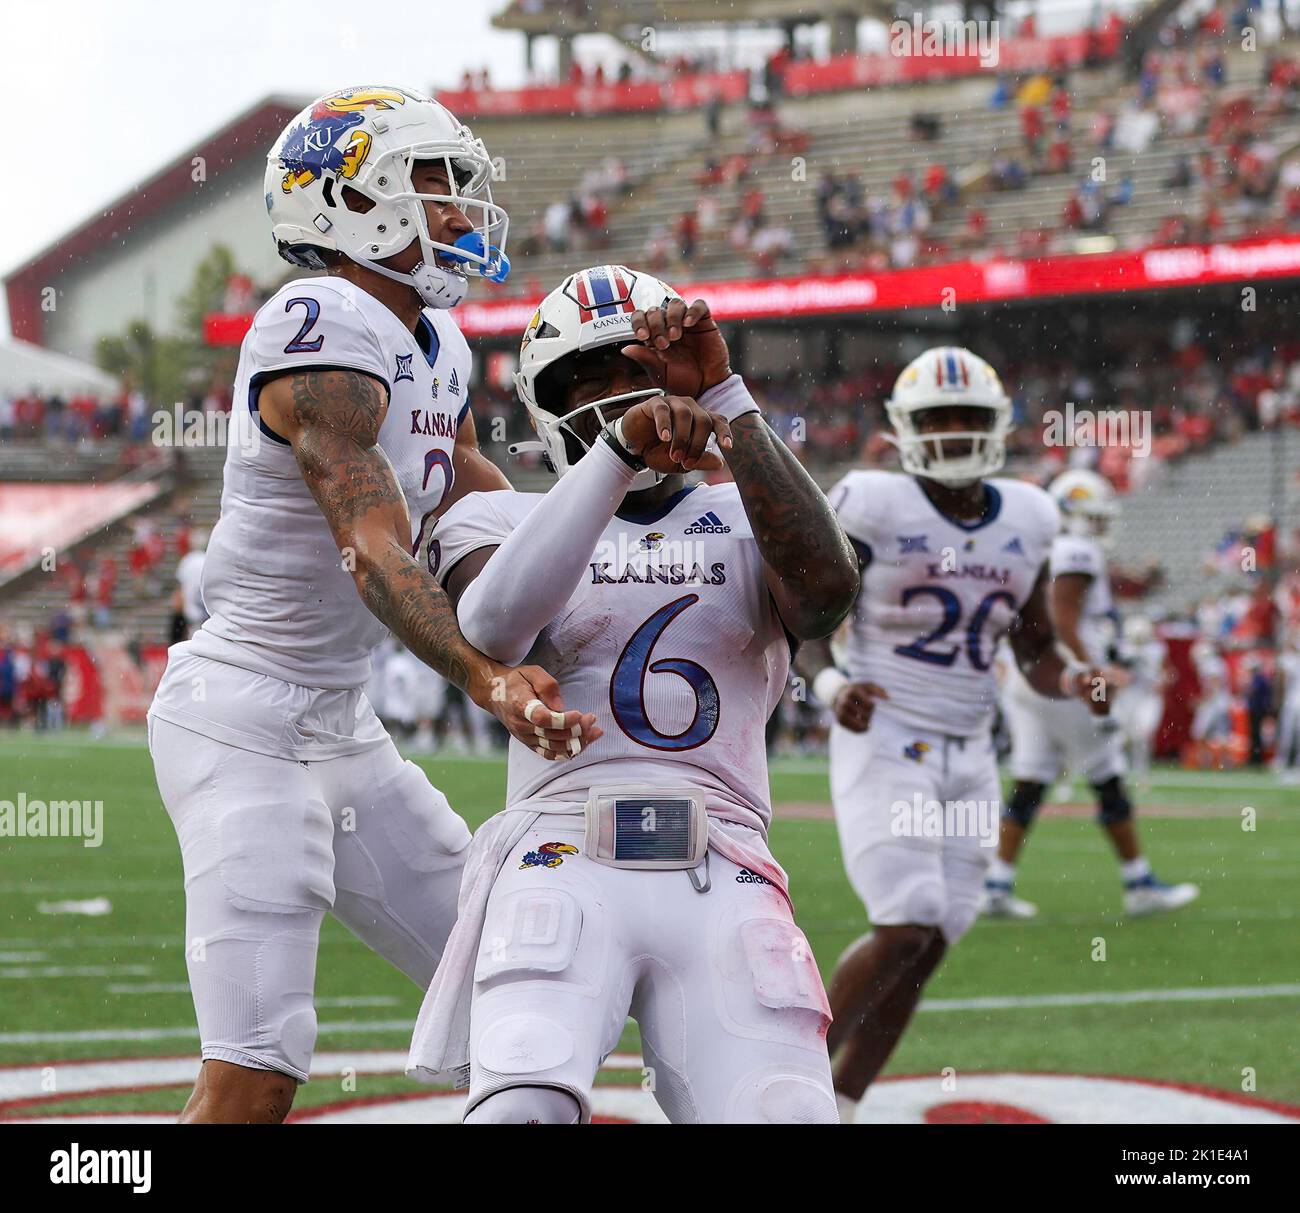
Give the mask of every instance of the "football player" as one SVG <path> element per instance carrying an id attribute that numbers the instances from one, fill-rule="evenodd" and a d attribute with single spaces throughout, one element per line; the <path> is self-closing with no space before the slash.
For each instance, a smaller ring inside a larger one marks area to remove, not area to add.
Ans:
<path id="1" fill-rule="evenodd" d="M 792 638 L 827 636 L 850 608 L 859 577 L 852 551 L 823 494 L 764 420 L 741 378 L 730 371 L 727 346 L 703 300 L 689 305 L 655 277 L 619 266 L 598 266 L 574 274 L 546 298 L 524 334 L 517 388 L 560 480 L 545 496 L 501 491 L 469 495 L 445 514 L 433 534 L 436 566 L 468 638 L 501 661 L 531 658 L 551 665 L 566 696 L 599 701 L 612 723 L 603 736 L 561 769 L 520 743 L 510 745 L 507 809 L 478 831 L 466 871 L 458 924 L 417 1023 L 409 1071 L 429 1079 L 468 1067 L 467 1123 L 576 1123 L 590 1120 L 592 1081 L 631 1013 L 640 1026 L 648 1086 L 671 1122 L 836 1122 L 825 1039 L 829 1015 L 817 965 L 793 918 L 785 876 L 769 852 L 765 725 L 786 684 Z M 735 483 L 691 484 L 685 474 L 724 461 Z"/>
<path id="2" fill-rule="evenodd" d="M 598 735 L 592 716 L 565 710 L 555 681 L 537 668 L 514 669 L 478 651 L 462 637 L 446 596 L 414 554 L 439 511 L 466 491 L 507 487 L 504 477 L 479 453 L 468 405 L 470 351 L 450 314 L 472 275 L 503 276 L 506 216 L 492 201 L 485 146 L 441 106 L 409 90 L 386 88 L 349 89 L 320 99 L 292 120 L 269 155 L 265 189 L 273 236 L 284 259 L 315 274 L 286 284 L 259 310 L 241 349 L 219 519 L 207 548 L 201 596 L 210 616 L 188 642 L 174 646 L 149 714 L 150 744 L 159 788 L 181 844 L 185 876 L 187 959 L 204 1063 L 182 1119 L 189 1121 L 280 1121 L 308 1075 L 316 1033 L 313 991 L 320 926 L 327 911 L 421 986 L 428 985 L 449 932 L 470 831 L 418 768 L 400 757 L 363 693 L 373 648 L 389 628 L 414 655 L 463 688 L 516 734 L 578 746 Z"/>
<path id="3" fill-rule="evenodd" d="M 1006 684 L 1003 703 L 1012 740 L 1010 768 L 1015 781 L 1001 829 L 997 855 L 986 878 L 984 911 L 992 916 L 1030 917 L 1037 908 L 1014 895 L 1015 866 L 1029 828 L 1049 786 L 1067 770 L 1081 774 L 1094 789 L 1099 819 L 1120 861 L 1125 913 L 1136 915 L 1176 909 L 1195 899 L 1200 892 L 1194 884 L 1167 885 L 1158 880 L 1140 849 L 1125 777 L 1127 769 L 1120 726 L 1109 714 L 1090 713 L 1081 703 L 1050 702 L 1012 670 Z M 1104 547 L 1116 511 L 1113 489 L 1102 476 L 1078 468 L 1059 475 L 1048 488 L 1061 513 L 1062 529 L 1051 547 L 1051 614 L 1058 636 L 1075 662 L 1103 666 L 1118 638 Z M 1103 697 L 1120 690 L 1128 678 L 1109 666 L 1095 693 Z"/>
<path id="4" fill-rule="evenodd" d="M 1127 747 L 1128 757 L 1137 784 L 1140 788 L 1149 782 L 1154 739 L 1164 714 L 1166 682 L 1166 648 L 1146 616 L 1134 614 L 1125 618 L 1122 627 L 1122 665 L 1128 682 L 1117 695 L 1113 711 Z"/>
<path id="5" fill-rule="evenodd" d="M 1279 682 L 1276 698 L 1280 706 L 1277 721 L 1273 770 L 1287 783 L 1300 783 L 1300 629 L 1293 629 L 1281 647 L 1277 659 Z"/>
<path id="6" fill-rule="evenodd" d="M 828 1038 L 843 1120 L 851 1120 L 863 1093 L 882 1068 L 915 1009 L 922 987 L 976 918 L 986 866 L 997 838 L 1000 791 L 991 727 L 996 691 L 992 657 L 1000 637 L 1008 635 L 1016 663 L 1041 694 L 1059 699 L 1084 699 L 1097 672 L 1079 660 L 1064 660 L 1056 645 L 1047 606 L 1047 557 L 1059 524 L 1057 507 L 1043 490 L 1015 479 L 988 479 L 1003 466 L 1011 406 L 994 369 L 967 349 L 943 347 L 927 350 L 903 370 L 886 405 L 903 471 L 853 470 L 829 494 L 862 566 L 862 586 L 851 620 L 843 671 L 823 641 L 803 645 L 796 665 L 834 717 L 829 750 L 832 798 L 848 879 L 866 907 L 873 930 L 848 947 L 835 969 L 829 992 L 834 1021 Z"/>

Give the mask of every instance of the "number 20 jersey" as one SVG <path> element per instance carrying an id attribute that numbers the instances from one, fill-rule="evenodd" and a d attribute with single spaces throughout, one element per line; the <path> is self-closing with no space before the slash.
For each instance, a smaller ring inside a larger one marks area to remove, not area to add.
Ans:
<path id="1" fill-rule="evenodd" d="M 846 663 L 850 678 L 879 684 L 889 695 L 876 712 L 905 724 L 954 736 L 974 736 L 989 727 L 996 694 L 993 661 L 998 642 L 1014 623 L 1050 553 L 1059 525 L 1058 509 L 1047 493 L 1029 483 L 1001 478 L 986 482 L 986 510 L 982 519 L 970 523 L 950 518 L 936 509 L 915 477 L 897 472 L 867 470 L 848 473 L 829 494 L 831 504 L 866 565 L 847 640 Z"/>
<path id="2" fill-rule="evenodd" d="M 390 463 L 411 517 L 411 552 L 417 551 L 439 505 L 452 488 L 455 435 L 467 412 L 471 356 L 466 341 L 448 311 L 424 311 L 415 334 L 372 295 L 335 276 L 288 282 L 261 307 L 243 344 L 235 384 L 219 520 L 210 539 L 203 574 L 203 598 L 211 616 L 187 645 L 191 653 L 308 687 L 342 689 L 363 686 L 370 674 L 370 652 L 387 632 L 361 600 L 328 525 L 301 474 L 290 446 L 269 429 L 256 411 L 258 391 L 265 380 L 292 370 L 355 370 L 381 382 L 390 398 L 377 443 Z"/>
<path id="3" fill-rule="evenodd" d="M 527 660 L 546 668 L 558 681 L 567 707 L 595 713 L 604 735 L 572 760 L 549 762 L 512 738 L 508 765 L 508 805 L 538 798 L 582 803 L 593 786 L 628 784 L 701 788 L 710 814 L 762 830 L 770 817 L 764 728 L 786 685 L 790 658 L 789 643 L 764 578 L 764 564 L 734 483 L 688 488 L 654 515 L 630 522 L 616 516 L 604 531 L 580 582 L 557 617 L 542 631 Z M 434 532 L 428 560 L 440 581 L 472 550 L 499 544 L 545 497 L 504 490 L 466 495 L 443 515 Z"/>

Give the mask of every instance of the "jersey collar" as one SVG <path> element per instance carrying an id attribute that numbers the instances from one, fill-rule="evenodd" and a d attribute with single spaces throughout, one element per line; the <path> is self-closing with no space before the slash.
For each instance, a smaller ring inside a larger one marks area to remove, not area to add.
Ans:
<path id="1" fill-rule="evenodd" d="M 985 494 L 983 514 L 978 518 L 973 520 L 961 519 L 950 515 L 941 509 L 930 497 L 918 479 L 914 477 L 913 481 L 917 490 L 934 511 L 951 524 L 965 531 L 975 531 L 995 521 L 1001 511 L 1002 497 L 999 491 L 993 484 L 985 482 L 983 486 Z"/>
<path id="2" fill-rule="evenodd" d="M 643 512 L 630 512 L 620 508 L 615 515 L 623 521 L 638 525 L 648 525 L 659 521 L 670 513 L 690 493 L 698 486 L 691 483 L 658 505 Z"/>

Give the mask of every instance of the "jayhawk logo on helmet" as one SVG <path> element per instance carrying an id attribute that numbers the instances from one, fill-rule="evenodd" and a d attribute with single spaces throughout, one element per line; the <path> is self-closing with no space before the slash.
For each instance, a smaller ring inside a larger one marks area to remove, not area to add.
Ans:
<path id="1" fill-rule="evenodd" d="M 346 178 L 353 178 L 366 160 L 371 144 L 371 137 L 367 132 L 352 129 L 364 122 L 363 110 L 371 107 L 386 110 L 405 103 L 405 97 L 397 90 L 386 88 L 357 88 L 323 98 L 312 107 L 309 119 L 290 131 L 279 158 L 287 170 L 280 187 L 286 194 L 295 187 L 308 185 L 326 171 L 335 172 Z"/>
<path id="2" fill-rule="evenodd" d="M 520 871 L 532 867 L 541 867 L 552 869 L 561 865 L 565 856 L 579 853 L 578 848 L 572 845 L 558 842 L 542 843 L 535 851 L 526 852 L 520 865 Z"/>

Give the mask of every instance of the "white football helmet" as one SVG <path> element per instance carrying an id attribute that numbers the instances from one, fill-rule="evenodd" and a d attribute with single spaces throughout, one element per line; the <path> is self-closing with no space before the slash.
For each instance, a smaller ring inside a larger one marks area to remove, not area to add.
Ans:
<path id="1" fill-rule="evenodd" d="M 1049 486 L 1048 492 L 1057 503 L 1061 513 L 1063 533 L 1083 538 L 1107 541 L 1109 525 L 1118 513 L 1113 487 L 1102 475 L 1086 469 L 1072 469 L 1057 476 Z"/>
<path id="2" fill-rule="evenodd" d="M 290 122 L 269 154 L 265 182 L 265 200 L 279 254 L 295 265 L 318 270 L 326 269 L 321 251 L 335 251 L 377 273 L 416 288 L 426 306 L 452 308 L 465 296 L 469 270 L 499 282 L 510 272 L 506 253 L 507 213 L 491 200 L 492 165 L 483 143 L 438 102 L 408 90 L 388 86 L 344 89 L 315 101 Z M 458 206 L 475 226 L 452 245 L 431 239 L 423 202 Z M 411 179 L 415 161 L 439 160 L 446 166 L 449 194 L 417 194 Z M 416 239 L 423 259 L 407 274 L 378 263 L 406 249 Z M 372 204 L 365 210 L 348 208 L 348 191 L 354 191 Z"/>
<path id="3" fill-rule="evenodd" d="M 515 385 L 540 442 L 513 444 L 510 451 L 542 450 L 551 468 L 560 476 L 573 464 L 567 439 L 572 439 L 584 452 L 588 447 L 569 424 L 582 413 L 595 410 L 603 428 L 606 422 L 602 409 L 615 404 L 629 404 L 664 393 L 656 387 L 602 399 L 569 411 L 548 392 L 544 374 L 567 356 L 609 345 L 636 342 L 630 322 L 634 311 L 661 307 L 680 296 L 673 288 L 653 276 L 618 265 L 600 265 L 575 272 L 545 298 L 529 322 L 522 339 Z M 666 474 L 643 468 L 634 479 L 629 491 L 639 492 L 660 482 Z"/>
<path id="4" fill-rule="evenodd" d="M 1147 616 L 1139 614 L 1132 614 L 1124 617 L 1122 625 L 1122 638 L 1126 645 L 1134 649 L 1147 645 L 1156 637 L 1152 622 Z"/>
<path id="5" fill-rule="evenodd" d="M 962 488 L 998 471 L 1005 462 L 1006 437 L 1011 428 L 1011 405 L 997 374 L 987 362 L 962 347 L 937 347 L 926 351 L 908 365 L 899 376 L 885 410 L 895 433 L 886 437 L 897 447 L 904 472 Z M 987 429 L 922 434 L 916 423 L 918 415 L 929 409 L 951 406 L 986 408 L 991 414 Z M 951 454 L 953 443 L 970 444 L 968 453 Z"/>

